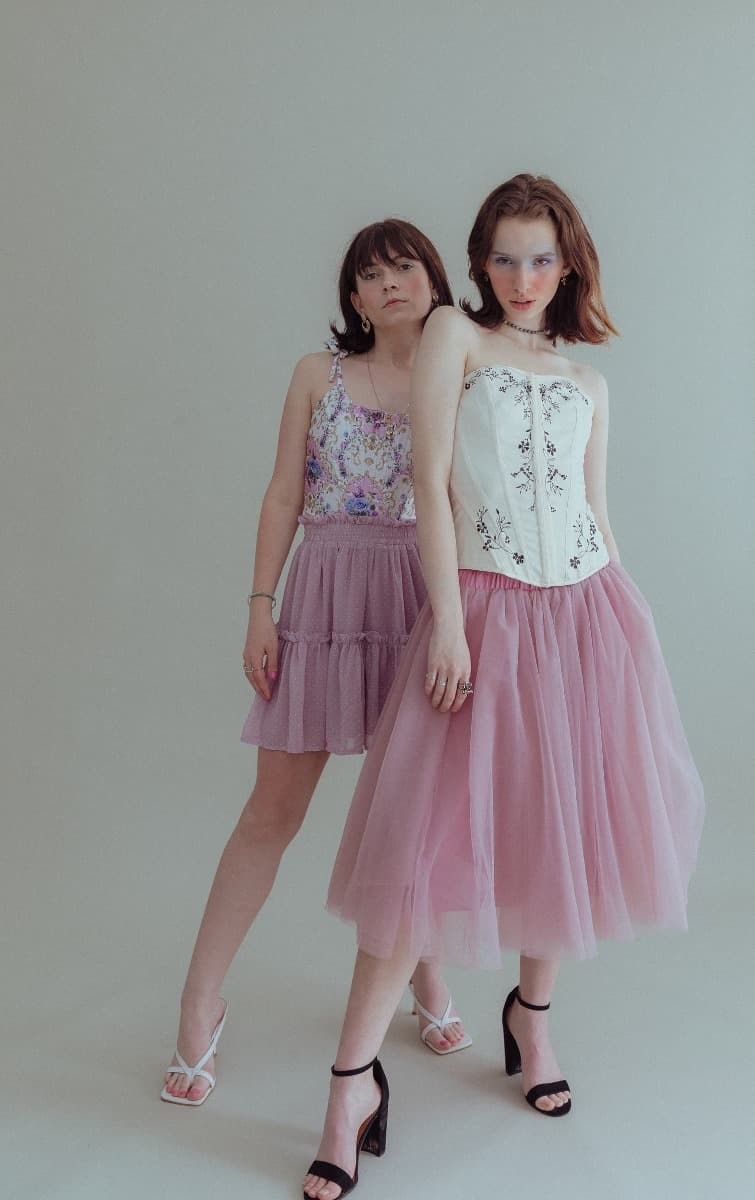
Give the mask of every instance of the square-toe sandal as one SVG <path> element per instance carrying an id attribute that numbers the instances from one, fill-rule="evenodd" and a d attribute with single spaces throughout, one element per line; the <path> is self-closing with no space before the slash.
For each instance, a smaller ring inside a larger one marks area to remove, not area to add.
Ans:
<path id="1" fill-rule="evenodd" d="M 519 994 L 518 987 L 514 987 L 506 999 L 502 1013 L 502 1021 L 505 1057 L 505 1067 L 507 1075 L 511 1076 L 521 1072 L 521 1057 L 518 1044 L 508 1027 L 507 1016 L 515 1001 L 523 1007 L 535 1011 L 547 1011 L 551 1004 L 537 1005 L 524 1001 Z M 563 1091 L 570 1091 L 569 1083 L 564 1079 L 549 1083 L 539 1084 L 530 1089 L 525 1096 L 526 1102 L 540 1114 L 549 1117 L 559 1117 L 567 1114 L 571 1109 L 571 1099 L 559 1107 L 547 1110 L 538 1107 L 536 1101 L 544 1096 Z"/>
<path id="2" fill-rule="evenodd" d="M 461 1024 L 462 1020 L 459 1016 L 454 1017 L 450 1016 L 453 1005 L 453 999 L 450 994 L 443 1016 L 438 1017 L 429 1012 L 419 1001 L 412 980 L 409 987 L 413 997 L 412 1015 L 420 1014 L 429 1023 L 420 1031 L 420 1038 L 424 1045 L 438 1056 L 444 1056 L 465 1049 L 473 1044 L 472 1038 L 465 1034 L 463 1038 L 444 1049 L 436 1047 L 428 1040 L 431 1033 L 436 1029 L 441 1036 L 445 1036 L 445 1029 L 452 1024 Z"/>
<path id="3" fill-rule="evenodd" d="M 185 1106 L 200 1106 L 204 1103 L 215 1088 L 216 1080 L 204 1067 L 217 1053 L 218 1044 L 226 1019 L 228 1008 L 227 1003 L 223 1014 L 213 1031 L 208 1049 L 192 1068 L 184 1060 L 177 1047 L 175 1053 L 176 1063 L 175 1067 L 169 1066 L 168 1071 L 186 1075 L 191 1085 L 197 1077 L 204 1079 L 209 1085 L 208 1089 L 200 1099 L 194 1100 L 184 1097 L 177 1097 L 167 1091 L 167 1083 L 163 1088 L 160 1094 L 162 1100 L 169 1103 Z"/>
<path id="4" fill-rule="evenodd" d="M 321 1160 L 314 1160 L 307 1172 L 334 1183 L 341 1188 L 341 1196 L 345 1196 L 357 1186 L 358 1177 L 359 1154 L 363 1152 L 381 1156 L 385 1153 L 386 1145 L 389 1092 L 387 1079 L 379 1061 L 376 1057 L 368 1064 L 360 1068 L 341 1070 L 331 1067 L 331 1074 L 338 1077 L 354 1076 L 372 1069 L 374 1079 L 380 1088 L 381 1098 L 378 1108 L 364 1120 L 358 1131 L 356 1142 L 356 1163 L 353 1179 L 346 1171 L 334 1164 Z M 303 1192 L 304 1200 L 310 1200 L 306 1192 Z"/>

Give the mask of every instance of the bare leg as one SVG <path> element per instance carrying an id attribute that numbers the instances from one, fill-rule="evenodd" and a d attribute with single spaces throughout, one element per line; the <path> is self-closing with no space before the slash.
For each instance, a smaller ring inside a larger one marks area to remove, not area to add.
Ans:
<path id="1" fill-rule="evenodd" d="M 556 1057 L 549 1040 L 547 1017 L 547 1012 L 534 1012 L 514 1003 L 509 1012 L 508 1019 L 509 1027 L 519 1046 L 522 1060 L 522 1086 L 525 1094 L 535 1085 L 563 1078 Z M 559 960 L 536 959 L 522 956 L 520 960 L 520 979 L 519 988 L 522 998 L 532 1004 L 544 1005 L 549 1003 L 559 967 Z M 561 1106 L 570 1098 L 570 1092 L 564 1091 L 545 1096 L 535 1101 L 535 1106 L 546 1112 Z"/>
<path id="2" fill-rule="evenodd" d="M 434 958 L 419 961 L 413 972 L 412 978 L 417 997 L 426 1009 L 438 1017 L 444 1013 L 449 999 L 449 989 L 443 978 L 440 959 Z M 444 1036 L 436 1028 L 428 1035 L 428 1039 L 436 1048 L 443 1049 L 463 1039 L 465 1032 L 462 1022 L 447 1026 Z M 418 1014 L 420 1032 L 428 1023 L 421 1013 Z M 455 1006 L 451 1011 L 452 1016 L 458 1015 Z"/>
<path id="3" fill-rule="evenodd" d="M 335 1062 L 336 1068 L 347 1069 L 364 1065 L 377 1055 L 394 1012 L 417 960 L 404 948 L 399 948 L 391 960 L 377 959 L 360 951 L 357 956 L 347 1009 Z M 380 1095 L 371 1073 L 344 1078 L 332 1077 L 323 1133 L 317 1158 L 336 1164 L 353 1176 L 355 1165 L 355 1149 L 357 1132 L 363 1120 L 378 1107 Z M 342 1193 L 339 1185 L 308 1174 L 304 1181 L 305 1195 L 323 1200 L 335 1200 Z"/>
<path id="4" fill-rule="evenodd" d="M 189 1064 L 197 1061 L 205 1051 L 224 1008 L 219 993 L 232 960 L 272 888 L 283 853 L 300 828 L 313 793 L 329 756 L 327 750 L 297 754 L 259 749 L 257 781 L 221 857 L 203 915 L 181 999 L 181 1013 L 178 1036 L 178 1049 Z M 200 1078 L 189 1089 L 187 1077 L 179 1072 L 166 1073 L 167 1090 L 176 1096 L 199 1100 L 209 1086 Z"/>

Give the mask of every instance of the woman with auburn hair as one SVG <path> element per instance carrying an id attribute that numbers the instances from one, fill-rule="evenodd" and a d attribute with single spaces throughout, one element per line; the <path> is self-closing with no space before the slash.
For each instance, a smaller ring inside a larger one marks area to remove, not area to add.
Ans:
<path id="1" fill-rule="evenodd" d="M 296 365 L 284 405 L 274 469 L 261 509 L 242 667 L 255 696 L 241 739 L 258 747 L 257 781 L 220 859 L 183 989 L 176 1055 L 166 1074 L 161 1098 L 174 1104 L 201 1105 L 215 1087 L 214 1057 L 227 1010 L 219 989 L 236 952 L 271 890 L 284 850 L 298 831 L 330 754 L 358 754 L 366 748 L 396 671 L 401 652 L 426 595 L 416 541 L 408 403 L 410 374 L 425 321 L 432 308 L 453 303 L 445 270 L 436 249 L 419 228 L 392 218 L 361 229 L 346 252 L 338 283 L 344 329 L 333 326 L 329 351 L 307 355 Z M 419 964 L 412 983 L 423 1043 L 436 1053 L 447 1054 L 470 1045 L 435 961 Z M 299 523 L 305 532 L 289 570 L 277 628 L 274 620 L 275 590 Z"/>
<path id="2" fill-rule="evenodd" d="M 594 956 L 599 938 L 630 939 L 638 926 L 686 928 L 686 898 L 702 825 L 702 787 L 687 744 L 647 604 L 622 567 L 608 517 L 606 494 L 608 400 L 605 380 L 596 370 L 562 356 L 557 342 L 603 343 L 614 332 L 601 296 L 597 253 L 582 219 L 567 195 L 549 179 L 520 174 L 492 192 L 481 207 L 468 242 L 470 270 L 482 303 L 438 310 L 427 322 L 415 366 L 412 397 L 418 535 L 428 593 L 364 764 L 332 876 L 327 906 L 356 925 L 359 948 L 318 1157 L 304 1180 L 304 1197 L 333 1200 L 355 1187 L 358 1152 L 384 1152 L 389 1089 L 376 1054 L 415 959 L 440 953 L 465 966 L 499 967 L 503 947 L 520 951 L 519 980 L 504 1002 L 502 1017 L 506 1072 L 521 1075 L 525 1100 L 541 1115 L 560 1118 L 571 1110 L 571 1091 L 548 1038 L 547 1014 L 561 956 Z"/>

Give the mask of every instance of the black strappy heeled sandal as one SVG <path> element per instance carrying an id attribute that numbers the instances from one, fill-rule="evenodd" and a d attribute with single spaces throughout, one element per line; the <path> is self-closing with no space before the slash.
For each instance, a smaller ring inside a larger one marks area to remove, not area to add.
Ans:
<path id="1" fill-rule="evenodd" d="M 517 985 L 506 998 L 502 1013 L 502 1020 L 505 1056 L 505 1067 L 507 1075 L 511 1076 L 521 1072 L 521 1056 L 518 1044 L 508 1027 L 507 1016 L 515 1001 L 525 1008 L 535 1011 L 547 1011 L 551 1004 L 541 1005 L 530 1004 L 522 999 Z M 536 1085 L 527 1092 L 525 1096 L 527 1103 L 543 1116 L 558 1117 L 567 1114 L 571 1109 L 571 1098 L 565 1104 L 546 1110 L 538 1107 L 535 1102 L 544 1096 L 563 1091 L 569 1091 L 569 1083 L 564 1079 L 549 1083 Z"/>
<path id="2" fill-rule="evenodd" d="M 346 1070 L 338 1070 L 332 1066 L 331 1075 L 339 1077 L 354 1076 L 372 1069 L 374 1079 L 381 1091 L 381 1099 L 378 1107 L 360 1126 L 356 1141 L 356 1164 L 353 1178 L 345 1171 L 334 1164 L 321 1160 L 315 1160 L 309 1168 L 308 1173 L 322 1178 L 334 1183 L 341 1188 L 341 1196 L 344 1196 L 356 1187 L 358 1180 L 358 1165 L 359 1155 L 361 1151 L 382 1157 L 386 1148 L 387 1125 L 389 1094 L 388 1082 L 379 1060 L 375 1058 L 364 1067 Z M 304 1200 L 311 1200 L 304 1191 Z"/>

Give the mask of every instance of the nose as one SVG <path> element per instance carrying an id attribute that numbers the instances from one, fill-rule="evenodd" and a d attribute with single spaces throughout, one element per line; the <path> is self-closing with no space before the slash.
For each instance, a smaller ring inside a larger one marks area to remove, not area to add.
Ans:
<path id="1" fill-rule="evenodd" d="M 526 294 L 529 282 L 529 272 L 526 266 L 522 265 L 517 268 L 514 275 L 513 285 L 516 293 L 522 295 Z"/>
<path id="2" fill-rule="evenodd" d="M 383 288 L 384 292 L 398 287 L 398 282 L 396 273 L 392 271 L 386 270 L 383 279 Z"/>

